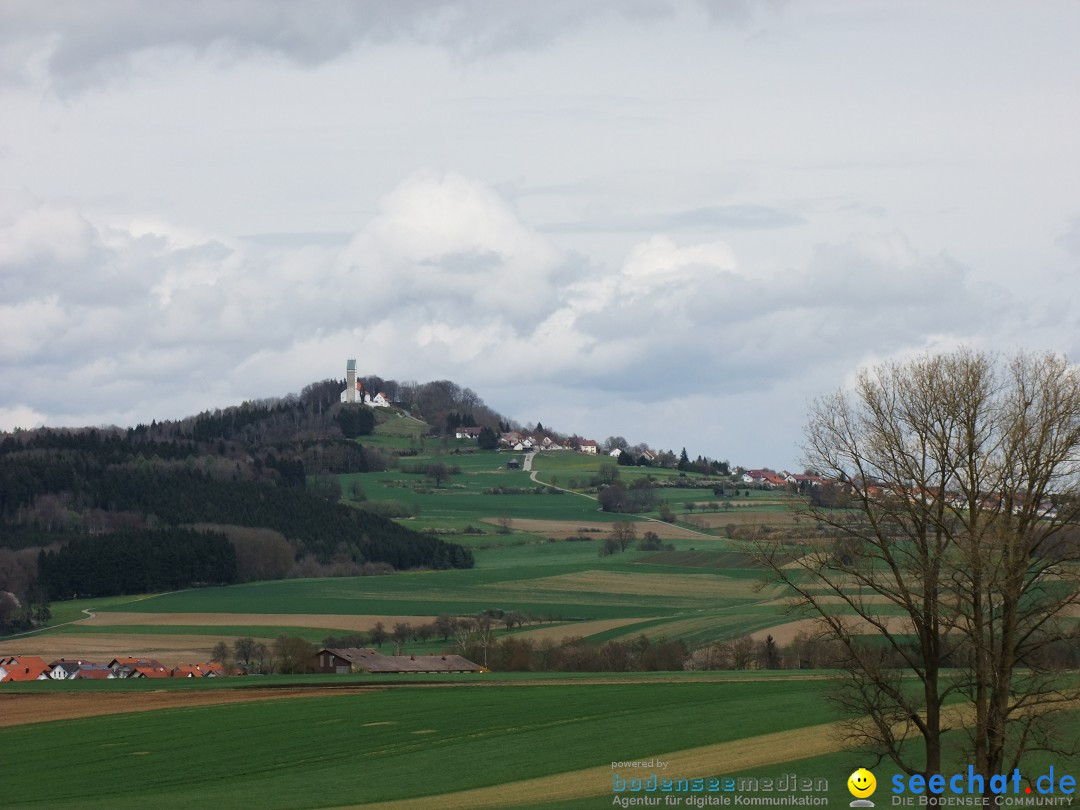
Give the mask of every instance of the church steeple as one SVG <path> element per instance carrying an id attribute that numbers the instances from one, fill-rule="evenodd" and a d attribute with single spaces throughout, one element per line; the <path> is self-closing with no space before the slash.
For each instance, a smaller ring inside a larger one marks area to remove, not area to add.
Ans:
<path id="1" fill-rule="evenodd" d="M 358 393 L 356 379 L 356 361 L 354 357 L 347 360 L 346 388 L 343 394 L 342 402 L 353 403 L 358 402 Z"/>

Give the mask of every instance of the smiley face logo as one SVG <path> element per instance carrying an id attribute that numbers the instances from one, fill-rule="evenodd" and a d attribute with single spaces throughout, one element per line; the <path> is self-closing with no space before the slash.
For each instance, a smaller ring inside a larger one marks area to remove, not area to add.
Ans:
<path id="1" fill-rule="evenodd" d="M 851 774 L 847 782 L 848 789 L 853 796 L 860 799 L 866 798 L 872 795 L 876 789 L 876 779 L 870 771 L 864 768 L 860 768 Z"/>

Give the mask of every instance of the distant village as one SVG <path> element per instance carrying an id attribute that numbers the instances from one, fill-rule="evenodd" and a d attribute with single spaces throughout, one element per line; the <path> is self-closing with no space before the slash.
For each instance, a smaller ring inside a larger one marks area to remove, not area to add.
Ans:
<path id="1" fill-rule="evenodd" d="M 170 668 L 150 657 L 121 657 L 112 659 L 107 665 L 80 659 L 59 659 L 49 663 L 37 656 L 0 656 L 0 683 L 38 681 L 185 678 L 209 678 L 257 674 L 242 666 L 226 666 L 219 662 L 183 664 Z M 464 673 L 484 671 L 482 667 L 458 655 L 385 655 L 371 648 L 321 648 L 300 668 L 309 673 L 335 674 L 364 673 L 386 674 L 403 673 Z"/>

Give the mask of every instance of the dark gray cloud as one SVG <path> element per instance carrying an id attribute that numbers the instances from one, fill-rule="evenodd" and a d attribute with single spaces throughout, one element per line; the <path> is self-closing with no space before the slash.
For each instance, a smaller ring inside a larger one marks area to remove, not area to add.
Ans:
<path id="1" fill-rule="evenodd" d="M 227 63 L 259 53 L 283 57 L 303 65 L 321 65 L 365 44 L 405 41 L 444 48 L 464 59 L 475 59 L 510 51 L 543 48 L 560 36 L 579 29 L 583 24 L 615 15 L 630 20 L 671 16 L 677 3 L 672 0 L 597 0 L 585 4 L 574 0 L 549 0 L 543 3 L 505 2 L 498 0 L 306 0 L 194 0 L 184 3 L 153 3 L 136 0 L 102 0 L 91 4 L 78 0 L 44 3 L 33 0 L 8 0 L 0 10 L 0 43 L 13 47 L 35 42 L 48 49 L 47 69 L 50 80 L 59 92 L 75 92 L 134 71 L 139 57 L 152 51 L 180 50 Z"/>

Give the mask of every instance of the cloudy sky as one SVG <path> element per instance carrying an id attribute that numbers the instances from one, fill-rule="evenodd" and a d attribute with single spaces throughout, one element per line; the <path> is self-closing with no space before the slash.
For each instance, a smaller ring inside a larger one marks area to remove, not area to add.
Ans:
<path id="1" fill-rule="evenodd" d="M 611 435 L 751 466 L 797 467 L 807 402 L 844 384 L 862 363 L 963 344 L 1007 351 L 1019 347 L 1080 353 L 1080 3 L 911 0 L 546 0 L 542 3 L 495 0 L 216 0 L 166 4 L 125 0 L 5 0 L 0 5 L 0 426 L 132 424 L 293 392 L 318 379 L 343 376 L 346 358 L 356 356 L 360 372 L 402 380 L 452 379 L 510 417 L 602 439 Z"/>

